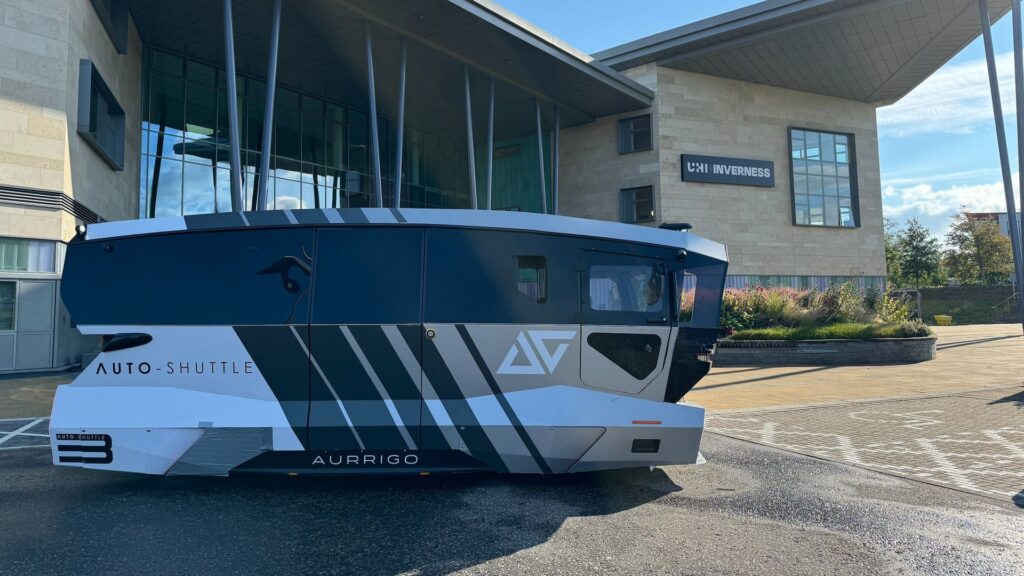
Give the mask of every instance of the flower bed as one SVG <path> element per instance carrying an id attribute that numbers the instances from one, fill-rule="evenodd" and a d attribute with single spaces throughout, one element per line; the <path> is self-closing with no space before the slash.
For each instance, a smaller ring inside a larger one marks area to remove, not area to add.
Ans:
<path id="1" fill-rule="evenodd" d="M 853 284 L 837 284 L 824 291 L 761 287 L 745 290 L 727 290 L 723 301 L 722 326 L 727 338 L 719 342 L 714 361 L 717 366 L 880 364 L 912 363 L 933 359 L 935 355 L 935 338 L 930 329 L 918 319 L 911 319 L 911 302 L 887 293 L 861 293 Z"/>

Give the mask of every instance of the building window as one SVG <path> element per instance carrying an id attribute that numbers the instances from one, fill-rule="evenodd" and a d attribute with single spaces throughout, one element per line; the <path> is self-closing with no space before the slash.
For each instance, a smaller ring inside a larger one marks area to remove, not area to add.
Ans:
<path id="1" fill-rule="evenodd" d="M 517 269 L 516 284 L 518 291 L 541 305 L 547 301 L 547 271 L 546 258 L 542 256 L 517 256 Z"/>
<path id="2" fill-rule="evenodd" d="M 108 86 L 102 78 L 91 61 L 82 59 L 80 63 L 78 126 L 77 130 L 82 137 L 108 164 L 113 170 L 120 171 L 124 169 L 125 113 Z"/>
<path id="3" fill-rule="evenodd" d="M 623 189 L 620 193 L 621 218 L 623 222 L 631 223 L 642 222 L 651 222 L 655 220 L 653 189 L 652 185 L 651 186 Z"/>
<path id="4" fill-rule="evenodd" d="M 636 117 L 619 120 L 619 150 L 620 154 L 625 154 L 640 151 L 651 150 L 653 140 L 652 136 L 651 115 L 645 115 Z"/>
<path id="5" fill-rule="evenodd" d="M 42 241 L 11 238 L 0 238 L 0 272 L 20 272 L 53 273 L 55 269 L 55 243 L 51 241 Z"/>
<path id="6" fill-rule="evenodd" d="M 790 129 L 791 175 L 795 224 L 800 225 L 839 227 L 857 227 L 859 218 L 854 146 L 854 135 L 796 129 Z"/>
<path id="7" fill-rule="evenodd" d="M 4 281 L 0 283 L 0 331 L 14 331 L 15 325 L 17 283 L 12 281 Z"/>
<path id="8" fill-rule="evenodd" d="M 127 0 L 90 0 L 93 7 L 112 42 L 118 54 L 126 54 L 128 41 L 128 7 Z"/>

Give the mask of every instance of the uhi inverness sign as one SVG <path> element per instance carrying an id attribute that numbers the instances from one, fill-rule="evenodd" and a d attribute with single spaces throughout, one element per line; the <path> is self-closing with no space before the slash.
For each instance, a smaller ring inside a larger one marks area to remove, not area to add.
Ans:
<path id="1" fill-rule="evenodd" d="M 769 187 L 775 187 L 775 178 L 774 163 L 770 161 L 684 154 L 681 157 L 682 181 Z"/>

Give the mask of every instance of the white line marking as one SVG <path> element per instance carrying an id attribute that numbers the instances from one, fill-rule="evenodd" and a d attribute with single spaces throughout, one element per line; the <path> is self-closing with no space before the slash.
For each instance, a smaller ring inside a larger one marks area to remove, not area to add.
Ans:
<path id="1" fill-rule="evenodd" d="M 45 420 L 49 417 L 23 417 L 21 418 L 14 418 L 0 419 L 0 422 L 7 422 L 24 421 L 38 419 Z"/>
<path id="2" fill-rule="evenodd" d="M 409 449 L 415 450 L 416 446 L 401 419 L 394 404 L 376 373 L 356 341 L 348 326 L 340 326 L 341 331 L 352 348 L 363 368 L 371 380 L 384 401 L 395 424 L 398 428 Z"/>
<path id="3" fill-rule="evenodd" d="M 6 447 L 0 448 L 0 451 L 9 451 L 25 449 L 32 448 L 49 448 L 52 446 L 49 444 L 39 444 L 35 445 L 20 446 L 10 447 Z"/>
<path id="4" fill-rule="evenodd" d="M 0 437 L 0 445 L 15 437 L 21 435 L 24 431 L 32 428 L 40 423 L 46 419 L 44 418 L 39 418 L 23 426 L 12 432 L 8 433 L 2 437 Z"/>
<path id="5" fill-rule="evenodd" d="M 343 417 L 350 428 L 361 449 L 365 451 L 365 446 L 351 420 L 344 404 L 317 362 L 305 344 L 294 326 L 289 327 L 302 348 L 307 355 L 315 369 L 326 384 L 341 410 Z"/>

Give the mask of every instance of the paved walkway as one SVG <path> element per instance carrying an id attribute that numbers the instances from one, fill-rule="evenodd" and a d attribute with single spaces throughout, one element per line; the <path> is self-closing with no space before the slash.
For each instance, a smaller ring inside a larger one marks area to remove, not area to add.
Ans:
<path id="1" fill-rule="evenodd" d="M 883 399 L 933 396 L 960 392 L 1002 388 L 1024 384 L 1024 339 L 1021 335 L 1021 325 L 1015 324 L 935 327 L 938 338 L 938 354 L 936 360 L 917 364 L 897 366 L 801 367 L 756 367 L 716 368 L 686 396 L 687 400 L 704 406 L 714 413 Z"/>
<path id="2" fill-rule="evenodd" d="M 1024 386 L 997 390 L 983 390 L 931 398 L 850 403 L 836 406 L 755 412 L 711 414 L 706 422 L 709 431 L 774 447 L 916 480 L 932 483 L 1024 505 Z"/>
<path id="3" fill-rule="evenodd" d="M 51 411 L 53 396 L 58 385 L 69 383 L 77 376 L 77 372 L 65 372 L 56 374 L 17 376 L 6 377 L 0 380 L 0 419 L 7 419 L 49 415 Z"/>

